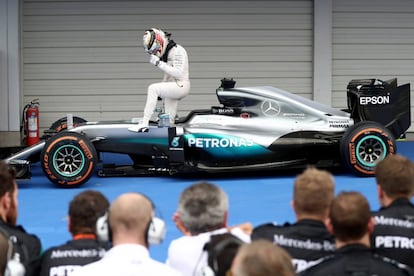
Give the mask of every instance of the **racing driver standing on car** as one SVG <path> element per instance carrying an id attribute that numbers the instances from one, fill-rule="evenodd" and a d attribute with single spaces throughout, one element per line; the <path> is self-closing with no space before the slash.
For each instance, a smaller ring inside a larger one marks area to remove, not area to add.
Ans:
<path id="1" fill-rule="evenodd" d="M 190 90 L 188 56 L 186 51 L 181 45 L 177 44 L 169 37 L 172 35 L 157 28 L 152 28 L 144 32 L 143 39 L 143 45 L 145 50 L 150 56 L 149 62 L 164 72 L 164 77 L 162 82 L 154 83 L 148 87 L 147 98 L 142 121 L 128 130 L 138 132 L 144 131 L 148 128 L 149 122 L 157 104 L 158 96 L 164 100 L 165 108 L 165 112 L 169 115 L 170 121 L 170 125 L 174 125 L 179 100 L 188 95 Z"/>

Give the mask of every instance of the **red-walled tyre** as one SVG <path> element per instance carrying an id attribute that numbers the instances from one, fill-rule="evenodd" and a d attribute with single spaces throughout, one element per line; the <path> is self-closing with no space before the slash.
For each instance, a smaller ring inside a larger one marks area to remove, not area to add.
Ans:
<path id="1" fill-rule="evenodd" d="M 396 143 L 394 137 L 388 129 L 379 123 L 370 121 L 363 121 L 351 126 L 345 133 L 341 140 L 340 145 L 341 160 L 348 169 L 355 174 L 361 176 L 373 176 L 375 173 L 375 166 L 388 155 L 396 153 Z"/>
<path id="2" fill-rule="evenodd" d="M 61 187 L 77 187 L 88 181 L 94 171 L 95 166 L 98 160 L 96 150 L 93 145 L 84 135 L 74 132 L 68 132 L 64 131 L 53 136 L 46 141 L 41 153 L 41 163 L 43 171 L 51 182 Z"/>

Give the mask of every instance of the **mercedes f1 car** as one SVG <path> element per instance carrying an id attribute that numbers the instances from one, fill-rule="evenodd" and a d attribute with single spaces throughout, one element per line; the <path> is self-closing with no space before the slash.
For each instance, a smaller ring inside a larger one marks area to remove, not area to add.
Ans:
<path id="1" fill-rule="evenodd" d="M 75 128 L 67 129 L 65 117 L 54 123 L 40 142 L 17 153 L 6 159 L 7 163 L 30 168 L 30 162 L 40 162 L 44 173 L 50 181 L 62 187 L 75 187 L 87 182 L 91 175 L 97 172 L 100 176 L 113 175 L 167 174 L 194 172 L 228 172 L 300 167 L 308 165 L 321 166 L 343 166 L 359 176 L 372 176 L 378 162 L 388 155 L 396 152 L 396 138 L 402 137 L 410 125 L 410 83 L 398 86 L 396 78 L 388 81 L 383 81 L 376 79 L 362 79 L 349 81 L 347 88 L 348 110 L 338 110 L 277 88 L 268 86 L 237 88 L 233 79 L 222 79 L 220 87 L 215 90 L 220 104 L 204 109 L 191 111 L 185 118 L 178 119 L 173 127 L 163 127 L 158 125 L 157 121 L 152 121 L 146 132 L 132 132 L 127 129 L 134 125 L 134 121 L 88 122 L 81 118 L 75 117 Z M 99 156 L 105 152 L 124 154 L 131 162 L 128 167 L 104 164 Z"/>

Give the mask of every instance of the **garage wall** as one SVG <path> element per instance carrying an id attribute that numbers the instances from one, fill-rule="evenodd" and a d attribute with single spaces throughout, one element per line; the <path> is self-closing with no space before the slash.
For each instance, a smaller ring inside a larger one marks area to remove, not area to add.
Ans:
<path id="1" fill-rule="evenodd" d="M 349 80 L 359 78 L 377 78 L 385 80 L 397 77 L 399 84 L 410 82 L 412 92 L 414 85 L 414 2 L 410 0 L 397 0 L 393 1 L 383 0 L 367 1 L 351 0 L 345 1 L 335 0 L 333 8 L 333 107 L 346 108 L 346 94 L 344 89 Z M 413 98 L 411 102 L 413 111 Z M 410 130 L 414 130 L 413 125 Z"/>
<path id="2" fill-rule="evenodd" d="M 312 93 L 313 5 L 311 0 L 213 1 L 49 1 L 23 0 L 23 87 L 24 101 L 28 102 L 34 98 L 40 98 L 41 128 L 46 128 L 56 119 L 71 113 L 89 120 L 125 119 L 141 116 L 146 97 L 146 89 L 149 84 L 161 79 L 162 73 L 148 63 L 148 56 L 143 52 L 141 39 L 144 30 L 150 27 L 157 26 L 171 32 L 175 41 L 186 47 L 190 60 L 191 94 L 180 103 L 178 114 L 183 115 L 194 108 L 204 108 L 217 104 L 215 90 L 223 77 L 235 77 L 238 86 L 257 85 L 271 85 L 294 92 L 310 98 Z"/>
<path id="3" fill-rule="evenodd" d="M 20 119 L 20 110 L 15 106 L 19 106 L 20 100 L 20 78 L 19 70 L 20 60 L 19 37 L 20 30 L 19 27 L 19 22 L 20 8 L 19 1 L 9 0 L 0 0 L 0 141 L 0 145 L 8 138 L 15 138 L 21 135 L 19 131 Z M 6 137 L 1 135 L 8 131 L 16 133 L 11 133 L 12 136 Z"/>

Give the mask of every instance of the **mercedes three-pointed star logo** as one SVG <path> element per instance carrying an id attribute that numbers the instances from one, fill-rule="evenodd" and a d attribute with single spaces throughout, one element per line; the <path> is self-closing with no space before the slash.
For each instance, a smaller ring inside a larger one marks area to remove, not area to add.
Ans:
<path id="1" fill-rule="evenodd" d="M 267 100 L 263 102 L 261 106 L 261 110 L 264 115 L 268 117 L 275 117 L 279 115 L 280 111 L 280 107 L 278 103 L 275 101 Z"/>

